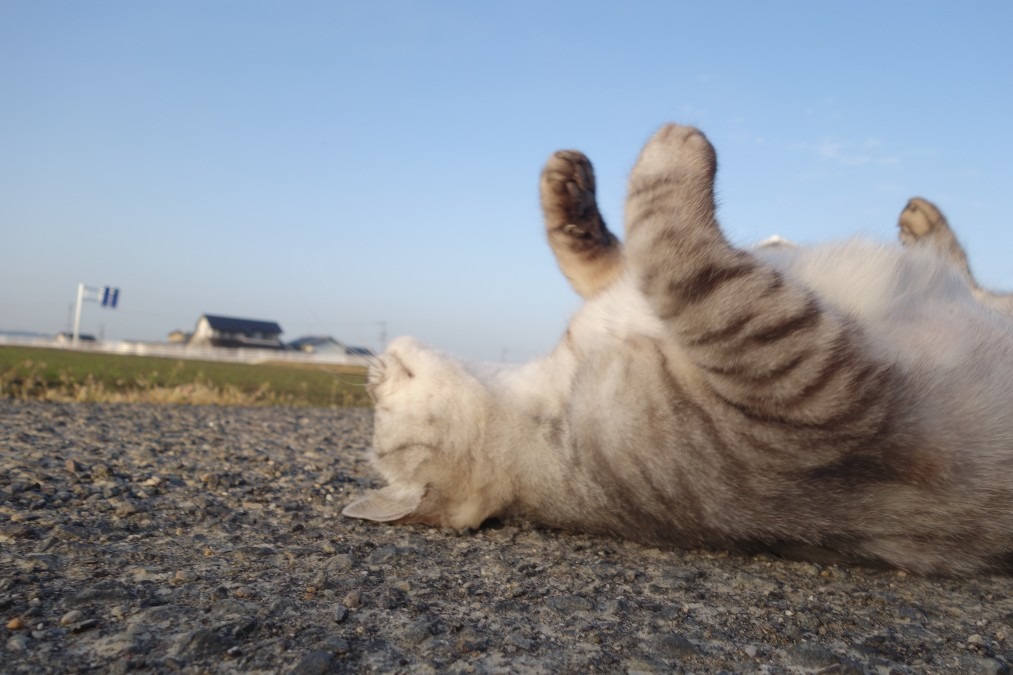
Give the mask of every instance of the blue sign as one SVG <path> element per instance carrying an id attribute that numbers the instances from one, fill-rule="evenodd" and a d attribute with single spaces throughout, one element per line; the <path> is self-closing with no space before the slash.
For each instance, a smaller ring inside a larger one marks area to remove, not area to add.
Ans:
<path id="1" fill-rule="evenodd" d="M 101 302 L 101 305 L 105 307 L 115 308 L 118 301 L 119 289 L 106 286 L 103 290 Z"/>

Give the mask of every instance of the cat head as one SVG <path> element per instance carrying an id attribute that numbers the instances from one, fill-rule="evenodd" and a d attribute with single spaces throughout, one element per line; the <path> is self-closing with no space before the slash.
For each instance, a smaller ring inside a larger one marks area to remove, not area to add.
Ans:
<path id="1" fill-rule="evenodd" d="M 343 515 L 380 522 L 412 522 L 459 529 L 477 527 L 498 509 L 502 501 L 502 486 L 498 487 L 492 459 L 484 450 L 492 397 L 484 385 L 459 363 L 408 338 L 400 338 L 393 341 L 369 374 L 368 386 L 375 400 L 373 463 L 388 483 L 387 487 L 369 492 L 344 508 Z"/>

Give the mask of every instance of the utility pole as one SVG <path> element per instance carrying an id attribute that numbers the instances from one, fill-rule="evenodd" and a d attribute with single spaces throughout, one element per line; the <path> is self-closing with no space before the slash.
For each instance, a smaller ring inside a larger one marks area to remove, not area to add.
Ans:
<path id="1" fill-rule="evenodd" d="M 85 291 L 86 287 L 82 281 L 78 285 L 75 316 L 72 337 L 72 345 L 77 346 L 79 342 L 80 326 L 80 322 Z"/>

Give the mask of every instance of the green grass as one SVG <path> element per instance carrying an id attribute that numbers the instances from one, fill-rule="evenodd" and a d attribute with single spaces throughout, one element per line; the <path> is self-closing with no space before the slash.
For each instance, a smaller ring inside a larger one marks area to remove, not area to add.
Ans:
<path id="1" fill-rule="evenodd" d="M 253 365 L 138 356 L 102 354 L 55 349 L 0 346 L 0 397 L 40 400 L 76 401 L 129 401 L 237 405 L 344 406 L 367 406 L 371 403 L 364 389 L 366 368 L 350 366 L 274 363 Z"/>

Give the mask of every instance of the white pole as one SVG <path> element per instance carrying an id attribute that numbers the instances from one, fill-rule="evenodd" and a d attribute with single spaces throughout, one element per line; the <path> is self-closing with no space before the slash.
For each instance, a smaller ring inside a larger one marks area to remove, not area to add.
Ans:
<path id="1" fill-rule="evenodd" d="M 85 286 L 83 282 L 80 282 L 78 287 L 75 317 L 72 340 L 73 345 L 77 346 L 79 341 L 79 330 Z"/>

